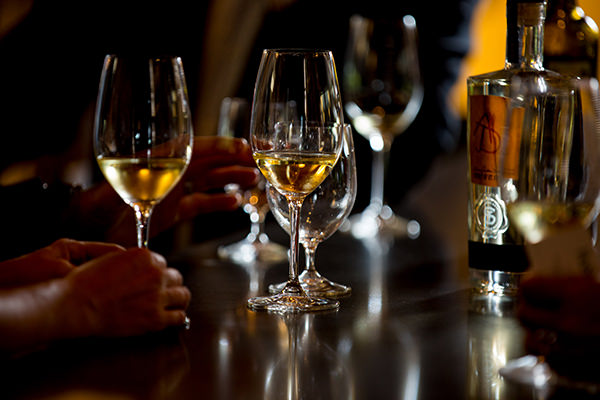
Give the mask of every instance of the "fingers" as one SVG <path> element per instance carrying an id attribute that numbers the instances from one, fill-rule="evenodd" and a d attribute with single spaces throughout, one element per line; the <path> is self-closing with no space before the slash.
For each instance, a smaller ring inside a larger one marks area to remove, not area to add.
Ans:
<path id="1" fill-rule="evenodd" d="M 106 336 L 118 336 L 136 334 L 163 329 L 169 326 L 176 325 L 182 326 L 185 321 L 185 310 L 190 302 L 191 294 L 188 288 L 184 287 L 181 273 L 175 269 L 168 267 L 164 257 L 146 249 L 132 248 L 122 252 L 115 252 L 92 260 L 77 268 L 67 279 L 72 307 L 83 315 L 79 320 L 89 321 L 87 326 L 79 327 L 85 334 L 89 333 Z"/>
<path id="2" fill-rule="evenodd" d="M 191 299 L 191 292 L 186 287 L 182 286 L 177 286 L 175 287 L 168 287 L 164 292 L 164 308 L 167 310 L 185 310 L 188 306 Z"/>
<path id="3" fill-rule="evenodd" d="M 68 239 L 59 239 L 48 247 L 58 258 L 63 258 L 74 264 L 79 264 L 115 251 L 124 251 L 124 248 L 115 244 L 96 242 L 85 242 Z"/>
<path id="4" fill-rule="evenodd" d="M 557 329 L 557 312 L 553 310 L 549 310 L 542 308 L 532 306 L 527 304 L 524 304 L 520 306 L 518 313 L 519 318 L 524 325 L 531 328 L 544 327 L 551 329 Z"/>
<path id="5" fill-rule="evenodd" d="M 182 326 L 186 325 L 187 316 L 184 310 L 172 310 L 170 311 L 166 311 L 163 318 L 163 322 L 165 327 L 170 326 Z"/>
<path id="6" fill-rule="evenodd" d="M 194 173 L 188 171 L 186 174 L 185 186 L 188 191 L 204 191 L 218 188 L 222 188 L 228 184 L 233 183 L 237 184 L 242 188 L 249 188 L 257 185 L 260 174 L 256 167 L 244 167 L 236 165 L 228 165 L 228 166 L 217 168 L 211 170 Z"/>
<path id="7" fill-rule="evenodd" d="M 178 270 L 171 268 L 167 268 L 165 272 L 165 277 L 166 275 L 165 282 L 167 287 L 174 286 L 179 286 L 183 284 L 183 279 L 181 274 Z"/>
<path id="8" fill-rule="evenodd" d="M 232 157 L 236 159 L 241 163 L 245 163 L 249 166 L 255 165 L 252 156 L 252 151 L 247 141 L 243 139 L 217 136 L 197 136 L 194 138 L 193 157 L 199 159 L 209 157 Z"/>
<path id="9" fill-rule="evenodd" d="M 231 211 L 236 210 L 239 206 L 241 199 L 238 195 L 232 194 L 215 194 L 211 195 L 202 193 L 196 193 L 186 196 L 179 202 L 179 212 L 178 219 L 187 219 L 192 218 L 200 214 L 222 211 Z"/>
<path id="10" fill-rule="evenodd" d="M 197 137 L 194 142 L 193 156 L 191 162 L 186 171 L 186 180 L 193 182 L 197 190 L 204 190 L 217 187 L 221 187 L 228 183 L 239 183 L 243 186 L 244 182 L 251 184 L 255 181 L 257 176 L 256 167 L 250 147 L 246 141 L 242 139 L 213 136 L 207 137 Z M 223 167 L 224 171 L 217 171 Z"/>
<path id="11" fill-rule="evenodd" d="M 590 297 L 597 301 L 600 296 L 600 285 L 592 279 L 588 277 L 563 277 L 559 278 L 545 277 L 534 277 L 523 282 L 520 289 L 520 293 L 523 301 L 537 307 L 551 310 L 555 310 L 567 304 L 574 304 L 584 298 Z"/>
<path id="12" fill-rule="evenodd" d="M 521 289 L 521 300 L 518 315 L 524 325 L 531 328 L 543 328 L 575 335 L 597 335 L 600 331 L 600 312 L 590 305 L 600 301 L 600 284 L 589 277 L 563 277 L 559 278 L 543 277 L 536 277 L 523 282 Z"/>
<path id="13" fill-rule="evenodd" d="M 248 188 L 256 185 L 257 183 L 260 172 L 254 167 L 247 167 L 232 166 L 228 167 L 219 168 L 209 172 L 204 178 L 204 182 L 208 189 L 223 187 L 227 184 L 232 183 L 236 183 L 242 188 Z"/>

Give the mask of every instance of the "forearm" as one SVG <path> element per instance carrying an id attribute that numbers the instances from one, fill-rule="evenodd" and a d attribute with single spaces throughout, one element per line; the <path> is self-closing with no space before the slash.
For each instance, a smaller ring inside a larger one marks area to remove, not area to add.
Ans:
<path id="1" fill-rule="evenodd" d="M 85 325 L 79 324 L 77 312 L 72 312 L 66 282 L 62 279 L 55 279 L 40 284 L 13 289 L 0 291 L 0 354 L 5 357 L 33 350 L 57 340 L 76 337 L 85 335 Z"/>

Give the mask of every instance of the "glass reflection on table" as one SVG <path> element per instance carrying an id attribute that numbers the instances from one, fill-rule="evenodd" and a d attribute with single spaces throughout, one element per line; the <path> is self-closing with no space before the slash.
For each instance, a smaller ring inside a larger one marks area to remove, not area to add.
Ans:
<path id="1" fill-rule="evenodd" d="M 331 347 L 319 340 L 313 329 L 313 321 L 315 314 L 277 314 L 280 327 L 280 355 L 269 367 L 265 376 L 264 399 L 284 399 L 292 400 L 325 398 L 334 400 L 351 399 L 355 398 L 353 383 L 348 367 L 338 353 Z"/>
<path id="2" fill-rule="evenodd" d="M 473 400 L 490 399 L 505 399 L 528 398 L 545 399 L 544 394 L 531 387 L 523 387 L 510 384 L 500 375 L 499 370 L 510 360 L 518 357 L 524 353 L 524 333 L 515 317 L 516 303 L 504 296 L 487 295 L 483 296 L 472 292 L 470 299 L 468 319 L 468 371 L 467 382 L 468 398 Z"/>
<path id="3" fill-rule="evenodd" d="M 351 345 L 347 355 L 350 365 L 361 370 L 355 375 L 356 399 L 371 398 L 396 398 L 406 400 L 415 400 L 419 398 L 421 366 L 419 345 L 412 332 L 400 319 L 395 318 L 389 308 L 387 270 L 390 250 L 395 238 L 391 235 L 381 234 L 376 237 L 363 239 L 362 244 L 367 252 L 370 261 L 368 267 L 367 298 L 361 303 L 362 307 L 358 312 L 350 333 Z M 374 381 L 385 381 L 387 385 L 377 385 L 376 389 L 369 383 Z M 388 344 L 383 349 L 380 345 L 381 342 Z M 350 344 L 350 339 L 346 338 L 346 345 Z"/>

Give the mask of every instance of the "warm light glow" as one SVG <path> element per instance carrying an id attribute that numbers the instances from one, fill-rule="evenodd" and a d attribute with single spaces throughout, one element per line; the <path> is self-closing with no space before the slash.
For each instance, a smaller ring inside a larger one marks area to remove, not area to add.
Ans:
<path id="1" fill-rule="evenodd" d="M 503 68 L 504 64 L 506 41 L 506 0 L 480 0 L 474 12 L 471 25 L 471 50 L 464 61 L 461 71 L 455 84 L 449 95 L 448 104 L 462 119 L 466 118 L 467 91 L 466 80 L 468 76 L 494 71 Z M 578 0 L 578 5 L 584 10 L 585 14 L 599 24 L 600 20 L 600 0 Z M 599 71 L 600 69 L 600 57 L 599 59 Z"/>

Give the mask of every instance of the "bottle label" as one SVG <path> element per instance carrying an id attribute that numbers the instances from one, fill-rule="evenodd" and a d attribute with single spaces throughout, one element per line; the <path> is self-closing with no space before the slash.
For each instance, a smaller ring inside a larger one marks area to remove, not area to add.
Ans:
<path id="1" fill-rule="evenodd" d="M 470 99 L 470 151 L 471 182 L 476 184 L 494 187 L 499 185 L 498 180 L 499 165 L 503 138 L 507 121 L 507 114 L 509 99 L 505 97 L 488 95 L 472 95 Z M 521 135 L 521 123 L 523 116 L 523 109 L 514 109 L 511 118 L 506 153 L 505 170 L 506 177 L 516 179 L 518 175 L 518 164 L 519 146 Z"/>
<path id="2" fill-rule="evenodd" d="M 505 158 L 503 165 L 503 173 L 506 178 L 514 179 L 518 179 L 519 175 L 518 171 L 519 163 L 520 147 L 525 109 L 522 107 L 513 107 L 510 118 L 509 134 L 506 140 L 506 147 Z"/>
<path id="3" fill-rule="evenodd" d="M 505 203 L 497 194 L 484 192 L 478 198 L 474 206 L 473 211 L 477 228 L 484 240 L 495 239 L 502 234 L 508 229 L 508 221 Z"/>

